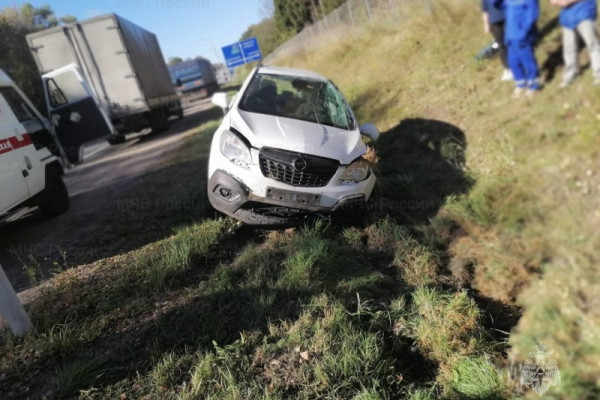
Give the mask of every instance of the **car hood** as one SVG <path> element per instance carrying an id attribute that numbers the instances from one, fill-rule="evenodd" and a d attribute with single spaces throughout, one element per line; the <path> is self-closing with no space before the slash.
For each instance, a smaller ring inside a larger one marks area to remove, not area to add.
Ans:
<path id="1" fill-rule="evenodd" d="M 238 108 L 233 110 L 230 114 L 230 125 L 244 135 L 255 148 L 269 147 L 338 160 L 342 164 L 349 164 L 365 153 L 366 147 L 361 138 L 359 130 L 346 130 L 305 121 L 243 111 Z"/>

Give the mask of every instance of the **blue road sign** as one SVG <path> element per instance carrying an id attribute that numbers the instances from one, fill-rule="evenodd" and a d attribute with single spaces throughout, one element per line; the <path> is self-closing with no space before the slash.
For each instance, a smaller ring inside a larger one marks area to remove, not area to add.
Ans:
<path id="1" fill-rule="evenodd" d="M 234 68 L 250 62 L 262 59 L 262 55 L 256 37 L 253 37 L 221 48 L 228 68 Z"/>

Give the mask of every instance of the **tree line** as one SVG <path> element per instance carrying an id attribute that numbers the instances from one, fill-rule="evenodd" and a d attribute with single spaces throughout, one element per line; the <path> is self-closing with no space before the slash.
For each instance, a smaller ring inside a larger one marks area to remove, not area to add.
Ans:
<path id="1" fill-rule="evenodd" d="M 30 33 L 69 23 L 75 22 L 76 18 L 72 16 L 66 16 L 58 17 L 48 5 L 37 7 L 26 3 L 19 7 L 6 7 L 0 11 L 0 67 L 9 75 L 34 103 L 39 110 L 43 112 L 46 110 L 40 75 L 28 46 L 25 36 Z"/>
<path id="2" fill-rule="evenodd" d="M 304 27 L 313 23 L 323 18 L 345 2 L 345 0 L 266 0 L 263 6 L 263 11 L 266 15 L 264 19 L 257 24 L 251 25 L 242 35 L 241 40 L 254 36 L 257 37 L 263 55 L 266 56 L 272 52 L 275 48 L 289 39 L 301 31 Z"/>

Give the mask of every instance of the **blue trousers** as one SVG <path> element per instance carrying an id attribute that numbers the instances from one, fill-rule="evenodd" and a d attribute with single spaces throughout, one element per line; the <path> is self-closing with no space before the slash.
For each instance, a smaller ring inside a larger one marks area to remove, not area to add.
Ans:
<path id="1" fill-rule="evenodd" d="M 511 71 L 517 87 L 522 88 L 528 88 L 534 90 L 538 90 L 541 88 L 539 78 L 540 74 L 533 48 L 533 44 L 528 42 L 510 42 L 507 44 L 508 54 L 508 64 Z"/>

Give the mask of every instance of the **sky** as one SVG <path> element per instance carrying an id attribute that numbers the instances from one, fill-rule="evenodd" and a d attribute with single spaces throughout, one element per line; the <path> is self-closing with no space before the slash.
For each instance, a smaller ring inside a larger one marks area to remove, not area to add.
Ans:
<path id="1" fill-rule="evenodd" d="M 186 58 L 200 56 L 207 58 L 213 62 L 223 62 L 221 51 L 221 47 L 238 41 L 243 32 L 251 25 L 260 21 L 264 16 L 264 0 L 97 0 L 0 0 L 0 8 L 18 6 L 26 2 L 38 7 L 47 3 L 57 16 L 72 15 L 81 20 L 106 13 L 113 12 L 156 34 L 165 58 L 176 57 Z"/>

